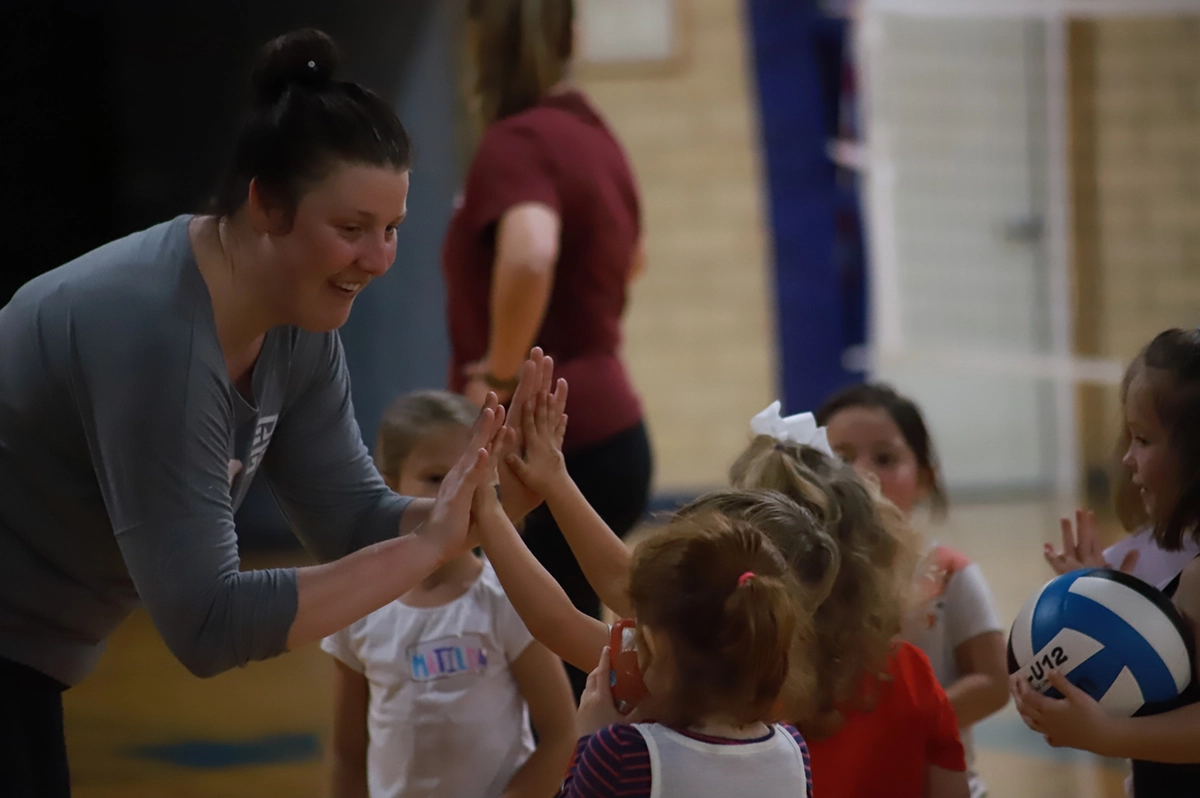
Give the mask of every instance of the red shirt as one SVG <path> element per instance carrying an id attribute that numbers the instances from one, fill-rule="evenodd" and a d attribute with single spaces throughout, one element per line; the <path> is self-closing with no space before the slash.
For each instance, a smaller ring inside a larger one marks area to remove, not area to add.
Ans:
<path id="1" fill-rule="evenodd" d="M 870 712 L 849 711 L 841 730 L 831 737 L 817 741 L 809 740 L 814 794 L 820 798 L 863 798 L 867 796 L 888 796 L 892 798 L 922 798 L 927 764 L 953 771 L 966 771 L 966 763 L 955 714 L 924 653 L 911 643 L 901 643 L 888 662 L 891 681 L 877 683 L 878 702 Z"/>
<path id="2" fill-rule="evenodd" d="M 638 424 L 643 413 L 619 354 L 622 339 L 620 325 L 634 253 L 640 237 L 640 201 L 633 174 L 621 146 L 583 96 L 575 91 L 546 97 L 536 106 L 495 123 L 486 130 L 468 172 L 462 199 L 450 222 L 443 249 L 443 269 L 447 290 L 447 313 L 452 354 L 449 378 L 451 390 L 464 390 L 463 367 L 486 356 L 490 330 L 490 295 L 497 224 L 506 211 L 519 203 L 537 202 L 556 210 L 561 220 L 560 248 L 551 298 L 535 343 L 555 359 L 557 376 L 569 381 L 567 450 L 590 446 Z"/>

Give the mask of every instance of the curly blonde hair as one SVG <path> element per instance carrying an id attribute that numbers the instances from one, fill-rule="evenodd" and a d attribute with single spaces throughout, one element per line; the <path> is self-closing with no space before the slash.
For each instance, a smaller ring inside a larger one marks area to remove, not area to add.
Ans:
<path id="1" fill-rule="evenodd" d="M 876 696 L 862 693 L 864 677 L 873 676 L 886 680 L 888 656 L 896 637 L 901 634 L 909 609 L 917 603 L 915 575 L 919 541 L 901 512 L 883 497 L 874 483 L 861 481 L 850 467 L 812 447 L 779 441 L 769 436 L 757 436 L 730 469 L 730 481 L 734 488 L 775 490 L 816 515 L 837 545 L 840 563 L 827 598 L 814 611 L 815 651 L 810 655 L 817 681 L 812 707 L 794 706 L 792 719 L 814 740 L 833 734 L 843 723 L 842 708 L 870 709 Z"/>

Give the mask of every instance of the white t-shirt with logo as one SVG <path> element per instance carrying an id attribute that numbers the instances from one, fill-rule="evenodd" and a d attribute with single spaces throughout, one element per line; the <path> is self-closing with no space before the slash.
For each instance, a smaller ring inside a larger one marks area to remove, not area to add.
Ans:
<path id="1" fill-rule="evenodd" d="M 492 566 L 485 561 L 483 571 L 466 593 L 448 604 L 431 608 L 412 608 L 396 600 L 321 642 L 322 648 L 369 681 L 367 773 L 370 798 L 452 798 L 456 797 L 498 798 L 534 748 L 526 704 L 508 667 L 533 640 L 503 591 Z"/>
<path id="2" fill-rule="evenodd" d="M 943 689 L 953 684 L 962 676 L 956 662 L 955 651 L 960 645 L 981 634 L 1003 630 L 991 591 L 979 566 L 964 555 L 948 547 L 937 546 L 932 549 L 928 563 L 932 566 L 926 577 L 930 583 L 929 601 L 923 627 L 910 641 L 926 654 Z M 986 787 L 974 769 L 974 755 L 972 734 L 969 727 L 960 730 L 968 767 L 972 798 L 978 798 L 986 794 Z"/>

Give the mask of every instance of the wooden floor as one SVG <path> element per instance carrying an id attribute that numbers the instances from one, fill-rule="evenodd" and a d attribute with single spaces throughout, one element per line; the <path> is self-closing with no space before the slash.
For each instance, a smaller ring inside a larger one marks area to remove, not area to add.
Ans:
<path id="1" fill-rule="evenodd" d="M 207 680 L 192 678 L 167 652 L 145 613 L 137 613 L 117 632 L 95 674 L 65 695 L 68 743 L 77 798 L 276 798 L 313 798 L 327 794 L 322 745 L 330 720 L 331 662 L 316 646 Z M 977 727 L 978 766 L 988 781 L 992 798 L 1063 798 L 1123 796 L 1124 765 L 1071 751 L 1053 751 L 1023 726 L 1011 708 Z M 958 547 L 982 563 L 997 596 L 1003 618 L 1011 619 L 1029 594 L 1050 576 L 1040 557 L 1040 544 L 1057 534 L 1056 512 L 1051 505 L 1027 503 L 957 507 L 950 523 L 936 529 L 938 539 Z"/>

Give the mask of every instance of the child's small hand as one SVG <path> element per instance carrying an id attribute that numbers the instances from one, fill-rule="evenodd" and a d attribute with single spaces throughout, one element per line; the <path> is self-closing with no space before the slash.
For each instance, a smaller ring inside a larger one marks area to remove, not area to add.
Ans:
<path id="1" fill-rule="evenodd" d="M 589 674 L 576 716 L 576 730 L 580 737 L 592 734 L 611 725 L 623 722 L 623 718 L 617 710 L 611 691 L 610 678 L 610 652 L 607 646 L 603 649 L 599 662 L 594 670 Z"/>
<path id="2" fill-rule="evenodd" d="M 567 418 L 563 412 L 567 396 L 567 382 L 561 379 L 557 383 L 554 393 L 540 392 L 525 405 L 521 422 L 524 445 L 524 459 L 512 452 L 506 456 L 505 462 L 525 485 L 544 496 L 551 492 L 559 481 L 567 477 L 562 445 L 566 430 Z"/>
<path id="3" fill-rule="evenodd" d="M 509 407 L 509 414 L 506 425 L 513 434 L 511 451 L 519 454 L 524 448 L 523 431 L 521 425 L 525 406 L 532 401 L 540 390 L 549 392 L 552 388 L 554 363 L 552 358 L 545 355 L 540 348 L 534 347 L 519 373 L 520 380 Z M 516 522 L 542 503 L 542 496 L 520 481 L 502 458 L 498 463 L 498 475 L 503 505 L 508 516 Z"/>
<path id="4" fill-rule="evenodd" d="M 1030 729 L 1043 735 L 1050 746 L 1072 748 L 1112 756 L 1107 750 L 1115 721 L 1097 702 L 1056 671 L 1049 671 L 1048 682 L 1063 695 L 1063 699 L 1054 699 L 1037 692 L 1019 675 L 1013 675 L 1010 684 L 1016 707 L 1022 719 Z"/>
<path id="5" fill-rule="evenodd" d="M 1069 517 L 1060 520 L 1063 546 L 1061 551 L 1056 551 L 1051 543 L 1044 544 L 1044 557 L 1055 572 L 1059 575 L 1084 568 L 1102 568 L 1108 566 L 1104 558 L 1096 518 L 1093 512 L 1080 509 L 1076 513 L 1076 519 L 1074 527 Z M 1139 554 L 1135 549 L 1126 555 L 1119 566 L 1119 570 L 1125 573 L 1130 573 L 1136 565 Z"/>

